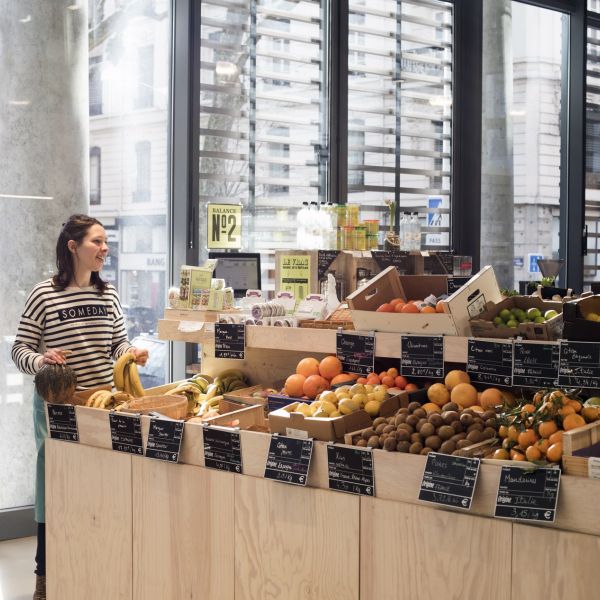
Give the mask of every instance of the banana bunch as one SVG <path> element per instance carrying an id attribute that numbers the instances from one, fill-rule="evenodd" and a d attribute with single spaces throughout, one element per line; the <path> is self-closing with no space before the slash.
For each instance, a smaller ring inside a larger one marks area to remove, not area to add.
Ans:
<path id="1" fill-rule="evenodd" d="M 86 401 L 86 406 L 96 408 L 120 410 L 125 407 L 126 403 L 134 399 L 134 397 L 127 393 L 118 391 L 116 392 L 112 392 L 108 390 L 100 390 L 93 393 Z"/>
<path id="2" fill-rule="evenodd" d="M 137 367 L 133 353 L 127 352 L 118 359 L 114 364 L 113 373 L 114 386 L 117 390 L 125 392 L 135 397 L 144 397 L 144 389 L 141 383 Z"/>
<path id="3" fill-rule="evenodd" d="M 194 415 L 197 414 L 197 410 L 203 399 L 204 394 L 202 393 L 201 389 L 198 385 L 188 381 L 187 381 L 180 384 L 174 388 L 166 392 L 166 395 L 179 395 L 187 397 L 188 407 L 188 414 Z"/>
<path id="4" fill-rule="evenodd" d="M 249 383 L 244 373 L 238 369 L 228 369 L 215 376 L 213 383 L 218 386 L 219 393 L 222 394 L 238 390 L 243 388 L 248 387 Z"/>

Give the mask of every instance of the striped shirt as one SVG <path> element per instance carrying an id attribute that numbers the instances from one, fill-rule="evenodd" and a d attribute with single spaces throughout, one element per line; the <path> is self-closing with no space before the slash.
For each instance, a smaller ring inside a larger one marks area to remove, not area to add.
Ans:
<path id="1" fill-rule="evenodd" d="M 121 305 L 116 289 L 110 283 L 102 295 L 95 287 L 58 289 L 53 288 L 52 280 L 48 279 L 35 286 L 26 302 L 12 350 L 12 359 L 20 371 L 33 375 L 40 369 L 43 363 L 43 353 L 49 349 L 73 350 L 67 359 L 67 364 L 76 371 L 78 388 L 86 388 L 113 383 L 112 359 L 116 359 L 131 347 L 127 337 Z"/>

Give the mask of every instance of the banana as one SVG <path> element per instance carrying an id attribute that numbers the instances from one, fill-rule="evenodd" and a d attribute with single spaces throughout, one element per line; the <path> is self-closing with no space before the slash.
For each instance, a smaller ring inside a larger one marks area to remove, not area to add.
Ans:
<path id="1" fill-rule="evenodd" d="M 209 400 L 215 396 L 219 395 L 219 388 L 218 384 L 214 383 L 213 383 L 208 386 L 208 387 L 206 391 L 206 399 Z"/>
<path id="2" fill-rule="evenodd" d="M 129 385 L 131 392 L 134 397 L 143 397 L 145 393 L 139 375 L 137 365 L 134 361 L 129 363 L 129 368 L 127 373 L 129 380 Z"/>
<path id="3" fill-rule="evenodd" d="M 126 393 L 130 395 L 134 395 L 132 393 L 128 371 L 129 371 L 129 364 L 126 364 L 123 371 L 122 387 L 121 389 Z"/>
<path id="4" fill-rule="evenodd" d="M 116 392 L 112 393 L 112 399 L 115 404 L 117 404 L 123 402 L 127 402 L 133 399 L 133 397 L 125 392 Z"/>
<path id="5" fill-rule="evenodd" d="M 126 352 L 116 361 L 113 367 L 113 374 L 114 386 L 119 390 L 124 390 L 124 386 L 125 372 L 126 366 L 135 361 L 134 355 L 130 352 Z"/>
<path id="6" fill-rule="evenodd" d="M 208 384 L 213 382 L 213 377 L 207 374 L 201 373 L 194 376 L 193 379 L 202 379 L 206 381 L 208 386 Z"/>
<path id="7" fill-rule="evenodd" d="M 105 401 L 110 401 L 111 396 L 111 392 L 107 390 L 102 390 L 94 394 L 94 399 L 93 408 L 102 408 Z"/>
<path id="8" fill-rule="evenodd" d="M 244 373 L 239 369 L 232 368 L 234 369 L 228 369 L 218 374 L 218 378 L 222 379 L 221 380 L 225 379 L 229 377 L 236 377 L 236 378 L 244 380 L 246 377 Z"/>
<path id="9" fill-rule="evenodd" d="M 86 407 L 93 407 L 94 403 L 98 396 L 100 396 L 104 390 L 98 390 L 89 396 L 86 402 Z"/>

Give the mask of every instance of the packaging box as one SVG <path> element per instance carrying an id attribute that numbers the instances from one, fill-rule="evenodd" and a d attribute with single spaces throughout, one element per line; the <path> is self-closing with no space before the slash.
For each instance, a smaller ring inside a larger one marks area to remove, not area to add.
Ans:
<path id="1" fill-rule="evenodd" d="M 600 321 L 587 320 L 585 317 L 591 313 L 600 314 L 600 295 L 593 295 L 563 304 L 563 316 L 564 320 L 563 337 L 566 339 L 578 341 L 596 341 L 600 340 Z"/>
<path id="2" fill-rule="evenodd" d="M 484 311 L 476 318 L 469 321 L 473 337 L 496 338 L 506 339 L 519 336 L 529 340 L 556 340 L 561 337 L 563 326 L 563 306 L 562 302 L 545 301 L 538 297 L 528 296 L 513 296 L 496 303 L 489 303 Z M 499 328 L 494 325 L 493 320 L 503 309 L 519 308 L 526 311 L 530 308 L 538 308 L 543 314 L 549 310 L 554 310 L 559 314 L 543 323 L 519 323 L 518 328 Z"/>
<path id="3" fill-rule="evenodd" d="M 389 267 L 375 277 L 367 284 L 348 297 L 348 303 L 352 313 L 355 329 L 361 331 L 375 331 L 432 335 L 438 334 L 468 336 L 471 332 L 469 323 L 470 319 L 480 314 L 489 302 L 499 302 L 502 297 L 492 266 L 486 266 L 469 280 L 465 285 L 448 297 L 444 306 L 445 313 L 425 314 L 408 314 L 375 312 L 378 307 L 394 298 L 399 297 L 405 300 L 420 299 L 432 295 L 439 296 L 447 292 L 447 277 L 443 275 L 399 275 L 394 267 Z"/>

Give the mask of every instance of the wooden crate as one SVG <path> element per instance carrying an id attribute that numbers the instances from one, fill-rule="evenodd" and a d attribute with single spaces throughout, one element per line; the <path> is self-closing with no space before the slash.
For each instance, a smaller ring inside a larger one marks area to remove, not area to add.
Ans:
<path id="1" fill-rule="evenodd" d="M 600 420 L 584 426 L 564 433 L 563 436 L 563 469 L 565 474 L 583 477 L 590 477 L 589 470 L 588 457 L 600 457 Z"/>
<path id="2" fill-rule="evenodd" d="M 238 427 L 243 430 L 268 431 L 268 423 L 265 419 L 263 405 L 255 405 L 242 408 L 237 403 L 222 399 L 219 403 L 219 409 L 220 415 L 203 420 L 203 423 L 228 427 Z"/>

